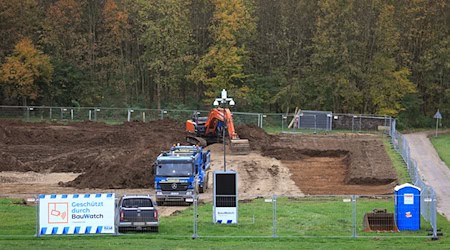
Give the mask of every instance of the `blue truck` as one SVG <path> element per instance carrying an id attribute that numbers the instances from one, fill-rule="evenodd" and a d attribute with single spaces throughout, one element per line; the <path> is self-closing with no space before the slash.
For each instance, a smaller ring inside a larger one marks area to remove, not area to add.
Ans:
<path id="1" fill-rule="evenodd" d="M 158 205 L 163 205 L 168 202 L 186 203 L 187 204 L 193 203 L 193 195 L 196 193 L 203 193 L 207 187 L 208 178 L 207 171 L 210 167 L 211 155 L 210 151 L 203 151 L 202 147 L 194 146 L 172 146 L 169 151 L 161 153 L 157 158 L 154 165 L 155 169 L 155 185 L 156 201 Z"/>

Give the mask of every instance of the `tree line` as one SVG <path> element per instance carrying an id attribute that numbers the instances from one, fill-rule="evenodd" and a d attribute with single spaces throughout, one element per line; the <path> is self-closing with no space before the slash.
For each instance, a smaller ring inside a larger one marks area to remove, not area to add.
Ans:
<path id="1" fill-rule="evenodd" d="M 389 115 L 401 118 L 410 126 L 422 126 L 429 122 L 438 108 L 445 117 L 450 116 L 450 97 L 449 74 L 450 63 L 449 34 L 450 1 L 444 0 L 231 0 L 67 0 L 0 0 L 0 105 L 88 106 L 208 109 L 224 87 L 236 101 L 236 110 L 262 112 L 291 112 L 297 107 L 306 110 L 327 110 L 335 112 Z"/>

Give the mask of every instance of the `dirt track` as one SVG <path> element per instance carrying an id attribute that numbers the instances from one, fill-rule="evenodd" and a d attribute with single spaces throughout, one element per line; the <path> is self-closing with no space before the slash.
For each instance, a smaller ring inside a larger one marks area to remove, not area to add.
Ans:
<path id="1" fill-rule="evenodd" d="M 146 123 L 133 122 L 118 126 L 112 126 L 96 123 L 83 123 L 66 125 L 25 123 L 6 121 L 0 121 L 0 187 L 2 195 L 9 194 L 19 194 L 87 192 L 146 193 L 153 193 L 153 179 L 151 167 L 157 155 L 175 143 L 183 143 L 185 135 L 183 124 L 173 121 L 165 120 Z M 237 169 L 239 177 L 239 194 L 241 198 L 277 195 L 331 194 L 381 194 L 392 193 L 396 182 L 395 172 L 380 140 L 377 136 L 352 134 L 319 136 L 315 135 L 291 135 L 271 136 L 254 126 L 239 126 L 237 130 L 242 138 L 249 138 L 253 152 L 247 156 L 227 155 L 228 169 Z M 223 170 L 223 148 L 220 144 L 207 147 L 212 151 L 212 170 Z M 210 190 L 201 198 L 210 199 L 211 195 Z"/>
<path id="2" fill-rule="evenodd" d="M 446 164 L 441 160 L 429 139 L 427 133 L 415 133 L 411 134 L 404 134 L 405 138 L 410 146 L 411 156 L 418 164 L 420 174 L 424 181 L 433 188 L 437 196 L 437 210 L 441 213 L 450 221 L 450 171 Z"/>

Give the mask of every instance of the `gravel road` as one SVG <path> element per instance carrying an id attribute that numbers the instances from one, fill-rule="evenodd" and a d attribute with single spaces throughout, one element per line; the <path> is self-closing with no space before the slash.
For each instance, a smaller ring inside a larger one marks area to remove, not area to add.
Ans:
<path id="1" fill-rule="evenodd" d="M 417 161 L 420 174 L 425 182 L 433 188 L 437 196 L 437 211 L 442 214 L 450 221 L 450 170 L 446 165 L 439 157 L 436 151 L 427 136 L 427 133 L 413 133 L 404 135 L 409 144 L 412 158 Z"/>

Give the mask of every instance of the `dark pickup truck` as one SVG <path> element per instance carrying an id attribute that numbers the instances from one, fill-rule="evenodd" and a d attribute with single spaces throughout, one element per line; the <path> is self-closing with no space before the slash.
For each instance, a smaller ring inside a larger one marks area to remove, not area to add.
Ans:
<path id="1" fill-rule="evenodd" d="M 118 204 L 119 214 L 119 232 L 126 232 L 131 230 L 136 231 L 148 231 L 159 232 L 159 223 L 158 212 L 153 201 L 150 196 L 140 195 L 134 195 L 132 196 L 124 196 L 120 199 Z"/>

